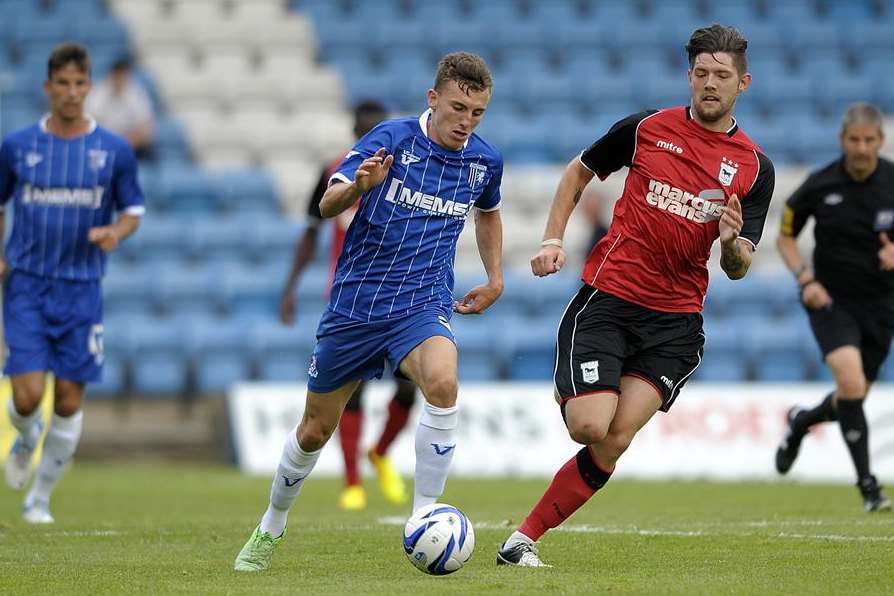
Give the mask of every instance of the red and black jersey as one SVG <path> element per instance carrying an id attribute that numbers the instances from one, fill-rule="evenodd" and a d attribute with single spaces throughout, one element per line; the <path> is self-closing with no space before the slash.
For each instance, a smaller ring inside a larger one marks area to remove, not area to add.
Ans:
<path id="1" fill-rule="evenodd" d="M 740 236 L 755 245 L 760 240 L 775 182 L 773 164 L 735 124 L 725 133 L 706 130 L 692 118 L 688 107 L 676 107 L 658 111 L 652 110 L 635 114 L 618 122 L 601 138 L 579 156 L 582 164 L 602 179 L 626 165 L 629 169 L 622 195 L 616 203 L 609 232 L 592 250 L 585 264 L 582 279 L 585 283 L 630 302 L 663 312 L 701 312 L 708 283 L 707 263 L 712 245 L 719 236 L 719 219 L 727 199 L 735 193 L 741 201 L 744 221 Z"/>
<path id="2" fill-rule="evenodd" d="M 329 277 L 330 285 L 334 278 L 334 274 L 345 239 L 346 232 L 359 206 L 360 198 L 354 205 L 338 215 L 333 220 L 333 232 L 330 256 Z M 318 226 L 322 219 L 320 204 L 323 196 L 328 187 L 329 180 L 345 158 L 341 155 L 324 168 L 308 203 L 307 214 L 311 221 L 311 225 Z"/>

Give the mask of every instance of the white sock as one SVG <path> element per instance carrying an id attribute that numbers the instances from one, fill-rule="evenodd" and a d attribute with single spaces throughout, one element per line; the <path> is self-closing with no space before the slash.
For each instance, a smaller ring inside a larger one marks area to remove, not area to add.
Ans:
<path id="1" fill-rule="evenodd" d="M 531 538 L 519 531 L 515 531 L 506 541 L 504 547 L 509 548 L 519 543 L 535 544 Z"/>
<path id="2" fill-rule="evenodd" d="M 269 533 L 273 538 L 281 535 L 285 529 L 289 510 L 297 497 L 306 478 L 310 473 L 319 457 L 322 449 L 312 452 L 304 451 L 297 442 L 297 428 L 291 432 L 286 440 L 276 474 L 273 480 L 270 496 L 270 503 L 260 523 L 261 531 Z"/>
<path id="3" fill-rule="evenodd" d="M 38 501 L 48 504 L 54 488 L 65 472 L 71 459 L 75 452 L 81 435 L 83 415 L 81 410 L 71 416 L 64 417 L 54 414 L 44 442 L 42 457 L 37 469 L 33 485 L 26 498 L 25 502 L 29 504 Z"/>
<path id="4" fill-rule="evenodd" d="M 39 429 L 36 423 L 40 416 L 41 411 L 39 406 L 30 414 L 26 416 L 19 414 L 15 408 L 13 399 L 8 400 L 8 415 L 11 423 L 21 435 L 26 446 L 32 450 L 36 447 L 40 437 Z"/>
<path id="5" fill-rule="evenodd" d="M 455 431 L 458 420 L 458 407 L 440 408 L 425 402 L 421 415 L 415 438 L 416 463 L 413 510 L 437 502 L 443 492 L 455 449 Z"/>

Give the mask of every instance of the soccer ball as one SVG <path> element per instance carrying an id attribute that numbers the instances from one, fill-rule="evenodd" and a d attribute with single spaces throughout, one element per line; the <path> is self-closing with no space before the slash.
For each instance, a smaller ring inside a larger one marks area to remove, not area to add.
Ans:
<path id="1" fill-rule="evenodd" d="M 459 570 L 471 558 L 475 542 L 474 530 L 468 518 L 458 508 L 442 503 L 436 503 L 419 508 L 407 521 L 403 537 L 403 547 L 411 563 L 419 570 L 432 575 L 446 575 Z"/>

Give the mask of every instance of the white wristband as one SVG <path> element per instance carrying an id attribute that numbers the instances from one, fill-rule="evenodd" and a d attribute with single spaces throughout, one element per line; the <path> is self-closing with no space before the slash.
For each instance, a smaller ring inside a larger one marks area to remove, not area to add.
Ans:
<path id="1" fill-rule="evenodd" d="M 550 246 L 556 246 L 561 248 L 563 245 L 562 239 L 556 238 L 552 238 L 541 241 L 541 247 Z"/>

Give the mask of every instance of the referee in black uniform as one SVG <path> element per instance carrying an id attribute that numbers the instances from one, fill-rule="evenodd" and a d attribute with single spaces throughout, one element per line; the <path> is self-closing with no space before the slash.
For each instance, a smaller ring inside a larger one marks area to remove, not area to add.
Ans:
<path id="1" fill-rule="evenodd" d="M 849 106 L 844 116 L 840 137 L 843 156 L 808 177 L 787 201 L 777 244 L 781 256 L 796 278 L 812 329 L 836 384 L 836 389 L 812 409 L 791 408 L 788 413 L 788 429 L 776 453 L 776 468 L 781 475 L 787 473 L 797 456 L 802 439 L 813 425 L 837 420 L 854 464 L 866 512 L 891 510 L 891 501 L 885 497 L 870 470 L 867 423 L 862 405 L 888 353 L 894 331 L 894 243 L 889 236 L 894 237 L 894 163 L 878 156 L 883 142 L 882 115 L 879 109 L 864 102 Z M 815 246 L 812 270 L 798 251 L 796 238 L 811 215 L 815 221 Z"/>

